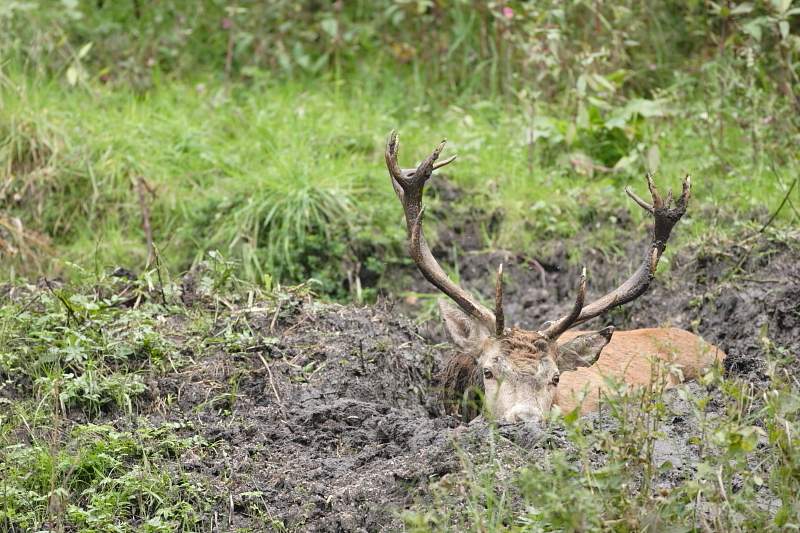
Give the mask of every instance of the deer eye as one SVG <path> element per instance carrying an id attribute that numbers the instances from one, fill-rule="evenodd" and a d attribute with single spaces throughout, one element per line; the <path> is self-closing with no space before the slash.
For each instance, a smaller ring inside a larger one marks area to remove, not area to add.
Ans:
<path id="1" fill-rule="evenodd" d="M 484 369 L 483 371 L 484 377 L 486 380 L 491 379 L 494 377 L 492 372 L 488 369 Z"/>
<path id="2" fill-rule="evenodd" d="M 552 384 L 557 386 L 560 380 L 560 376 L 561 375 L 557 374 L 553 376 L 552 380 Z"/>

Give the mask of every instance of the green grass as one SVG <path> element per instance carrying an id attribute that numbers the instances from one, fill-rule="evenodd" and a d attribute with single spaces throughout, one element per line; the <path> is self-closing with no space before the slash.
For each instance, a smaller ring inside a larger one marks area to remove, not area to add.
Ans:
<path id="1" fill-rule="evenodd" d="M 11 86 L 0 110 L 0 165 L 8 181 L 0 207 L 1 238 L 20 252 L 0 267 L 0 279 L 63 273 L 54 257 L 103 269 L 117 265 L 143 269 L 148 257 L 137 184 L 141 176 L 154 193 L 144 191 L 155 245 L 167 270 L 177 276 L 215 249 L 238 264 L 238 274 L 258 282 L 265 277 L 292 284 L 312 277 L 322 280 L 327 294 L 341 299 L 341 259 L 377 264 L 401 260 L 405 255 L 400 209 L 388 183 L 382 154 L 387 132 L 394 127 L 402 134 L 401 166 L 415 165 L 445 136 L 450 138 L 445 154 L 459 153 L 459 159 L 444 172 L 469 193 L 464 201 L 504 213 L 504 222 L 493 246 L 528 250 L 544 239 L 586 234 L 603 246 L 615 246 L 610 221 L 618 208 L 629 210 L 644 230 L 646 222 L 622 190 L 625 185 L 645 195 L 643 172 L 657 169 L 659 186 L 677 188 L 685 172 L 694 175 L 693 201 L 686 222 L 680 229 L 682 238 L 737 231 L 737 224 L 751 219 L 762 224 L 774 212 L 797 174 L 798 159 L 783 131 L 789 126 L 778 116 L 768 125 L 757 117 L 770 116 L 768 103 L 741 119 L 733 107 L 724 107 L 723 133 L 698 103 L 680 106 L 680 94 L 666 95 L 649 118 L 617 108 L 574 132 L 557 107 L 537 106 L 535 144 L 529 145 L 530 119 L 522 107 L 475 100 L 412 107 L 407 94 L 389 89 L 366 89 L 358 79 L 335 86 L 319 81 L 298 86 L 266 82 L 225 88 L 214 80 L 164 83 L 145 95 L 98 85 L 71 87 L 59 79 L 43 82 L 13 73 L 5 84 Z M 623 167 L 615 172 L 598 171 L 609 148 L 624 154 Z M 787 204 L 773 224 L 785 224 L 797 218 Z M 791 197 L 800 199 L 800 186 Z"/>
<path id="2" fill-rule="evenodd" d="M 77 528 L 83 531 L 190 531 L 202 528 L 203 514 L 214 499 L 211 489 L 193 479 L 172 461 L 178 453 L 210 453 L 213 448 L 191 423 L 155 425 L 140 417 L 139 395 L 145 390 L 144 371 L 176 371 L 187 363 L 182 354 L 193 348 L 190 342 L 179 354 L 163 319 L 165 314 L 185 316 L 173 303 L 175 296 L 169 285 L 162 290 L 163 302 L 150 291 L 151 279 L 124 284 L 117 278 L 97 278 L 78 269 L 73 275 L 74 283 L 63 286 L 54 282 L 50 287 L 33 292 L 26 285 L 13 288 L 15 300 L 7 299 L 0 311 L 0 366 L 3 376 L 0 421 L 0 528 L 4 531 Z M 122 424 L 99 426 L 92 422 L 102 412 L 120 413 Z M 85 414 L 80 422 L 70 418 L 76 411 Z M 196 323 L 201 330 L 208 327 L 207 318 Z M 135 301 L 141 304 L 136 310 L 124 308 Z"/>

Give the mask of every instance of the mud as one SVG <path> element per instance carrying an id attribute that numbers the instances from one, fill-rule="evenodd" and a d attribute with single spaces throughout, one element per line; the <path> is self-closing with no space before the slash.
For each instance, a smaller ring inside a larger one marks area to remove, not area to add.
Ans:
<path id="1" fill-rule="evenodd" d="M 446 353 L 425 340 L 411 321 L 398 315 L 389 302 L 365 308 L 295 302 L 295 311 L 274 323 L 272 314 L 243 314 L 259 340 L 252 345 L 203 359 L 185 371 L 156 378 L 150 401 L 140 406 L 152 422 L 196 420 L 199 434 L 216 444 L 217 455 L 181 459 L 182 469 L 216 487 L 221 498 L 217 514 L 229 517 L 229 528 L 260 528 L 265 516 L 302 531 L 392 531 L 403 527 L 396 513 L 426 495 L 430 484 L 462 470 L 453 442 L 479 462 L 490 428 L 485 422 L 474 422 L 468 430 L 455 430 L 459 421 L 443 416 L 435 397 L 434 376 Z M 796 236 L 781 242 L 750 236 L 743 242 L 685 250 L 673 255 L 671 270 L 660 274 L 648 293 L 640 300 L 594 325 L 612 323 L 622 328 L 670 325 L 695 330 L 728 353 L 727 372 L 762 387 L 766 384 L 764 331 L 775 345 L 795 348 L 800 345 L 800 282 L 795 269 L 800 253 Z M 462 278 L 480 292 L 489 291 L 494 279 L 489 267 L 501 258 L 509 264 L 508 316 L 512 324 L 532 328 L 568 309 L 577 270 L 544 262 L 546 287 L 541 287 L 541 272 L 523 261 L 498 253 L 465 256 Z M 665 489 L 681 481 L 680 466 L 695 456 L 686 438 L 696 423 L 687 414 L 661 430 L 667 436 L 656 445 L 654 461 L 671 461 L 677 468 L 661 476 Z M 569 441 L 556 430 L 521 424 L 500 424 L 499 430 L 521 462 L 555 447 L 570 447 Z M 596 276 L 606 276 L 606 282 L 597 284 L 607 291 L 630 265 L 625 262 L 602 261 L 592 265 Z M 235 400 L 221 405 L 212 398 L 230 390 L 235 382 Z M 421 332 L 437 338 L 438 325 L 428 324 Z M 171 407 L 165 407 L 164 398 L 176 398 Z M 711 402 L 710 409 L 722 411 L 724 406 Z M 672 400 L 680 410 L 680 401 L 674 393 Z"/>
<path id="2" fill-rule="evenodd" d="M 403 528 L 397 512 L 427 498 L 429 484 L 458 474 L 464 467 L 453 443 L 479 463 L 491 428 L 480 420 L 463 429 L 437 405 L 434 376 L 446 355 L 438 320 L 418 326 L 399 312 L 420 313 L 422 298 L 386 301 L 370 307 L 327 305 L 293 295 L 282 300 L 235 306 L 216 320 L 214 332 L 247 327 L 247 343 L 211 346 L 178 315 L 169 318 L 163 330 L 191 355 L 200 341 L 208 348 L 183 370 L 149 374 L 149 388 L 138 400 L 135 414 L 155 424 L 173 422 L 180 437 L 199 435 L 213 445 L 204 456 L 187 453 L 177 457 L 172 468 L 189 474 L 199 484 L 212 487 L 218 498 L 207 514 L 207 526 L 216 530 L 390 531 Z M 768 346 L 800 348 L 800 234 L 766 235 L 752 233 L 734 242 L 710 242 L 689 249 L 673 242 L 669 270 L 660 271 L 647 294 L 624 308 L 587 324 L 587 330 L 611 323 L 621 328 L 672 326 L 693 330 L 728 353 L 726 373 L 750 381 L 757 390 L 766 384 L 765 356 Z M 547 257 L 532 257 L 504 252 L 459 253 L 461 279 L 464 285 L 491 302 L 496 264 L 507 263 L 506 324 L 533 329 L 569 310 L 578 273 L 562 244 Z M 521 463 L 554 447 L 571 446 L 560 429 L 521 424 L 499 424 L 498 431 Z M 644 244 L 626 234 L 631 245 L 624 259 L 589 253 L 584 257 L 592 274 L 588 301 L 614 287 L 638 265 Z M 694 457 L 686 438 L 695 424 L 687 414 L 661 430 L 667 437 L 656 445 L 656 462 L 671 461 L 677 469 L 662 476 L 664 488 L 681 481 L 678 466 Z M 183 280 L 182 305 L 199 307 L 208 303 L 195 293 L 196 281 L 190 276 Z M 395 280 L 413 278 L 413 290 L 434 294 L 419 275 L 403 270 Z M 445 255 L 454 237 L 440 235 L 438 255 Z M 131 418 L 96 420 L 122 428 L 132 423 Z M 499 217 L 475 212 L 477 225 Z M 479 233 L 465 226 L 459 233 L 477 241 Z M 786 369 L 797 374 L 800 364 L 794 361 Z M 711 411 L 724 408 L 711 402 Z"/>

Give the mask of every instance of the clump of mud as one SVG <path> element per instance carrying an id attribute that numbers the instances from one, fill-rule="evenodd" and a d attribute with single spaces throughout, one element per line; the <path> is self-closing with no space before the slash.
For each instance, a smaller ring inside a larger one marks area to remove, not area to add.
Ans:
<path id="1" fill-rule="evenodd" d="M 148 417 L 152 423 L 196 421 L 201 435 L 221 452 L 213 456 L 182 458 L 182 469 L 216 487 L 222 503 L 232 498 L 233 508 L 216 510 L 230 517 L 230 528 L 258 528 L 265 515 L 291 529 L 322 531 L 393 531 L 401 526 L 394 513 L 414 500 L 414 486 L 452 471 L 456 466 L 449 435 L 458 422 L 443 415 L 436 401 L 432 378 L 442 357 L 439 350 L 425 343 L 411 322 L 394 314 L 385 304 L 369 308 L 302 303 L 291 318 L 273 323 L 272 316 L 253 315 L 246 318 L 260 341 L 242 351 L 206 357 L 177 374 L 169 374 L 156 379 L 150 403 L 141 408 L 157 407 Z M 221 404 L 212 400 L 230 390 L 235 382 L 235 401 Z M 168 408 L 162 400 L 167 397 L 174 399 Z M 262 516 L 253 516 L 253 509 L 262 509 Z"/>

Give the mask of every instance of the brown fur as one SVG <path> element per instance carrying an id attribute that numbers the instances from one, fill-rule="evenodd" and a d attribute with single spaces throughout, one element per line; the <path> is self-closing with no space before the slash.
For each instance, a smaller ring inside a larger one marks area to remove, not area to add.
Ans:
<path id="1" fill-rule="evenodd" d="M 723 360 L 727 355 L 718 348 L 704 341 L 690 332 L 676 328 L 654 328 L 617 332 L 596 363 L 590 368 L 579 368 L 575 371 L 562 373 L 554 402 L 565 414 L 579 407 L 581 415 L 597 410 L 599 398 L 611 394 L 603 377 L 613 376 L 629 384 L 664 390 L 698 377 L 717 360 Z M 680 363 L 680 375 L 664 371 L 664 364 Z M 582 332 L 566 332 L 560 340 L 567 340 Z M 583 390 L 588 390 L 589 394 L 579 403 Z"/>
<path id="2" fill-rule="evenodd" d="M 481 369 L 472 357 L 462 352 L 455 351 L 446 361 L 443 368 L 436 376 L 439 387 L 439 399 L 444 405 L 446 414 L 459 417 L 466 422 L 474 418 L 480 413 L 479 396 L 485 391 Z M 532 367 L 531 362 L 536 359 L 540 348 L 533 343 L 544 339 L 537 332 L 514 328 L 502 341 L 502 352 L 509 354 L 509 361 L 524 373 L 528 369 Z"/>
<path id="3" fill-rule="evenodd" d="M 529 374 L 538 370 L 538 365 L 534 366 L 534 362 L 540 358 L 540 352 L 547 347 L 543 345 L 537 346 L 535 341 L 546 342 L 543 337 L 535 331 L 530 331 L 514 328 L 508 335 L 501 340 L 501 349 L 503 353 L 508 354 L 508 360 L 522 374 Z"/>
<path id="4" fill-rule="evenodd" d="M 703 342 L 693 334 L 674 328 L 657 328 L 616 333 L 600 358 L 592 368 L 579 368 L 575 371 L 562 372 L 554 403 L 560 406 L 565 413 L 578 407 L 577 395 L 588 386 L 593 392 L 582 402 L 580 413 L 585 414 L 596 409 L 599 397 L 608 391 L 601 376 L 615 375 L 634 385 L 646 385 L 659 381 L 658 364 L 654 365 L 645 354 L 668 363 L 673 362 L 681 354 L 696 354 L 695 358 L 680 356 L 682 378 L 671 374 L 666 377 L 666 389 L 680 382 L 693 379 L 715 360 L 723 360 L 726 355 L 716 347 Z M 439 395 L 447 414 L 460 417 L 467 423 L 480 414 L 479 394 L 484 392 L 482 370 L 471 356 L 458 351 L 447 359 L 441 372 L 437 375 L 440 389 Z M 509 354 L 509 360 L 519 370 L 536 369 L 531 363 L 539 358 L 540 348 L 536 343 L 543 339 L 537 332 L 522 330 L 514 328 L 501 342 L 502 352 Z M 559 341 L 567 341 L 586 332 L 566 332 Z M 630 337 L 635 337 L 637 342 L 630 342 Z"/>
<path id="5" fill-rule="evenodd" d="M 481 370 L 472 357 L 461 352 L 454 352 L 446 361 L 443 368 L 436 376 L 439 387 L 439 399 L 443 403 L 446 414 L 458 417 L 467 422 L 479 415 L 478 394 L 483 394 L 484 388 Z"/>

